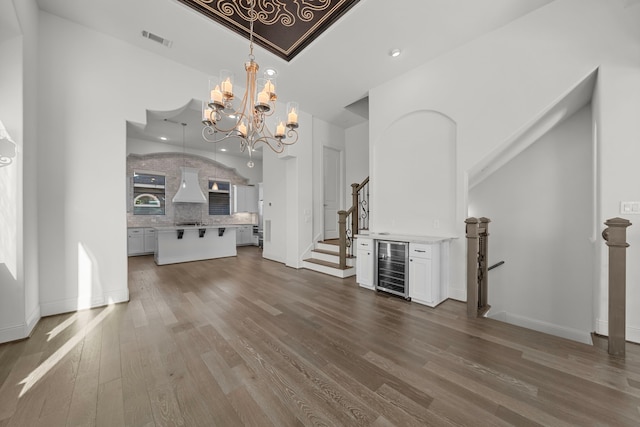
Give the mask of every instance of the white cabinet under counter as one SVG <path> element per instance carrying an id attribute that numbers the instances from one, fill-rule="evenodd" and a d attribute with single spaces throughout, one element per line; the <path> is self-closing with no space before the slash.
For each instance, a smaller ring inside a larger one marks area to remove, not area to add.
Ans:
<path id="1" fill-rule="evenodd" d="M 417 302 L 431 306 L 435 306 L 444 300 L 443 295 L 446 295 L 446 289 L 441 289 L 443 282 L 440 276 L 440 267 L 441 246 L 437 244 L 409 243 L 409 296 L 411 300 Z"/>
<path id="2" fill-rule="evenodd" d="M 253 245 L 253 225 L 239 225 L 236 230 L 237 235 L 236 236 L 236 242 L 237 246 Z"/>
<path id="3" fill-rule="evenodd" d="M 155 253 L 156 241 L 156 232 L 155 228 L 145 228 L 143 233 L 144 239 L 144 247 L 145 253 Z"/>
<path id="4" fill-rule="evenodd" d="M 155 263 L 159 265 L 236 256 L 236 226 L 231 225 L 223 226 L 182 226 L 156 227 L 156 236 Z"/>
<path id="5" fill-rule="evenodd" d="M 156 239 L 155 236 L 155 229 L 148 227 L 131 227 L 127 229 L 127 247 L 129 256 L 152 254 L 155 252 Z"/>
<path id="6" fill-rule="evenodd" d="M 356 245 L 357 249 L 356 254 L 356 282 L 362 287 L 373 290 L 374 288 L 374 244 L 373 239 L 362 237 L 356 239 Z"/>
<path id="7" fill-rule="evenodd" d="M 403 285 L 407 288 L 408 298 L 412 301 L 432 307 L 436 306 L 448 298 L 449 274 L 449 244 L 454 237 L 396 235 L 383 233 L 357 234 L 356 280 L 361 287 L 370 289 L 385 290 L 376 286 L 378 282 L 378 272 L 376 271 L 378 242 L 398 242 L 408 244 L 408 274 Z"/>

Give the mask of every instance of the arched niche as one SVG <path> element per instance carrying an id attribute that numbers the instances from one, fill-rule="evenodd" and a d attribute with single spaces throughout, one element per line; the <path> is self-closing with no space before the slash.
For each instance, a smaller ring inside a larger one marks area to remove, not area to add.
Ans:
<path id="1" fill-rule="evenodd" d="M 454 233 L 456 229 L 456 124 L 450 117 L 439 112 L 430 110 L 421 110 L 409 113 L 392 122 L 376 139 L 372 148 L 372 169 L 371 226 L 376 231 L 408 234 L 431 235 Z"/>

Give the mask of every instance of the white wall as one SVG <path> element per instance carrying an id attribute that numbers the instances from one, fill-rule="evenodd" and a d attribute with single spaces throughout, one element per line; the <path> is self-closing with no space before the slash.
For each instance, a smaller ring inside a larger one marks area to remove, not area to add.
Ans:
<path id="1" fill-rule="evenodd" d="M 456 122 L 456 163 L 455 192 L 451 194 L 422 194 L 435 205 L 455 206 L 455 215 L 447 220 L 456 226 L 458 238 L 451 246 L 452 266 L 449 294 L 456 299 L 465 299 L 464 218 L 467 212 L 467 174 L 484 158 L 502 150 L 595 69 L 600 68 L 599 89 L 602 93 L 599 103 L 594 103 L 594 115 L 599 121 L 599 136 L 600 194 L 598 206 L 604 216 L 617 212 L 618 203 L 624 197 L 634 200 L 638 198 L 630 183 L 638 182 L 636 167 L 619 168 L 613 158 L 625 152 L 623 163 L 630 163 L 636 156 L 631 141 L 639 139 L 640 133 L 631 112 L 640 110 L 640 97 L 628 95 L 637 92 L 640 78 L 639 34 L 640 6 L 619 1 L 606 2 L 595 0 L 557 0 L 383 85 L 370 89 L 370 127 L 371 141 L 370 164 L 372 204 L 371 225 L 374 231 L 399 232 L 392 224 L 395 212 L 376 209 L 390 197 L 397 197 L 376 177 L 388 167 L 398 168 L 400 164 L 391 164 L 376 152 L 389 125 L 418 111 L 430 110 L 443 113 Z M 397 190 L 405 201 L 422 192 L 422 183 L 415 181 Z M 640 313 L 640 299 L 630 300 L 629 313 Z M 631 268 L 628 281 L 640 284 L 640 272 Z M 413 133 L 414 140 L 423 141 L 424 126 L 417 126 Z M 596 316 L 603 321 L 604 300 L 600 299 Z M 424 214 L 416 211 L 410 221 L 417 222 Z M 413 210 L 413 201 L 402 208 Z M 633 285 L 629 295 L 634 294 L 638 285 Z M 640 322 L 639 318 L 634 320 L 636 327 Z"/>
<path id="2" fill-rule="evenodd" d="M 351 199 L 351 184 L 356 183 L 361 183 L 365 178 L 369 176 L 369 123 L 366 122 L 359 125 L 354 126 L 345 130 L 345 169 L 346 182 L 345 207 L 350 207 L 352 202 Z"/>
<path id="3" fill-rule="evenodd" d="M 596 332 L 606 335 L 608 331 L 608 249 L 600 236 L 605 220 L 616 217 L 624 217 L 634 224 L 627 229 L 627 242 L 631 245 L 627 250 L 627 275 L 626 279 L 627 293 L 627 339 L 636 342 L 640 342 L 640 265 L 637 261 L 640 257 L 640 216 L 620 214 L 620 201 L 640 201 L 640 170 L 637 165 L 640 154 L 640 121 L 637 116 L 640 111 L 640 47 L 627 55 L 628 63 L 611 64 L 600 68 L 594 103 L 594 112 L 598 158 L 598 175 L 599 199 L 597 204 L 596 235 L 599 243 L 597 246 L 598 268 L 596 272 L 598 281 L 594 296 L 595 300 Z M 640 35 L 636 34 L 636 40 L 640 40 Z"/>
<path id="4" fill-rule="evenodd" d="M 41 11 L 40 44 L 40 78 L 39 87 L 40 113 L 39 130 L 48 137 L 38 153 L 39 170 L 38 197 L 41 205 L 48 208 L 39 210 L 40 238 L 40 298 L 43 315 L 76 310 L 79 296 L 91 290 L 92 305 L 128 300 L 126 244 L 126 121 L 144 122 L 146 110 L 170 110 L 198 96 L 208 76 L 115 39 Z M 101 202 L 98 210 L 92 203 L 98 188 Z"/>
<path id="5" fill-rule="evenodd" d="M 295 166 L 292 159 L 287 159 L 288 167 L 287 178 L 289 182 L 288 193 L 295 194 L 295 198 L 289 202 L 289 211 L 287 215 L 288 246 L 294 247 L 294 253 L 290 254 L 286 265 L 290 267 L 301 268 L 303 259 L 307 257 L 314 244 L 313 221 L 313 208 L 314 204 L 313 191 L 314 186 L 313 175 L 313 150 L 315 138 L 314 132 L 316 124 L 311 115 L 303 113 L 304 128 L 299 128 L 300 140 L 296 145 L 288 147 L 284 157 L 295 157 Z M 291 219 L 296 226 L 292 228 Z"/>
<path id="6" fill-rule="evenodd" d="M 370 180 L 375 193 L 385 197 L 371 197 L 372 229 L 378 232 L 393 232 L 399 234 L 428 235 L 455 235 L 458 225 L 455 220 L 455 211 L 456 171 L 456 125 L 449 117 L 434 111 L 423 110 L 409 113 L 388 124 L 386 128 L 379 129 L 371 142 L 372 160 L 375 165 L 375 173 Z"/>
<path id="7" fill-rule="evenodd" d="M 338 127 L 314 117 L 313 120 L 313 214 L 314 218 L 313 225 L 313 231 L 314 241 L 324 239 L 324 199 L 323 154 L 325 146 L 330 147 L 340 152 L 341 160 L 341 169 L 339 178 L 343 194 L 341 195 L 340 199 L 344 204 L 346 180 L 344 172 L 345 156 L 345 131 Z M 346 205 L 342 204 L 338 209 L 344 209 Z"/>
<path id="8" fill-rule="evenodd" d="M 243 177 L 248 179 L 250 185 L 256 185 L 262 181 L 263 168 L 262 161 L 254 158 L 254 167 L 250 169 L 247 165 L 248 158 L 228 155 L 224 153 L 220 152 L 215 153 L 211 151 L 200 150 L 188 147 L 184 150 L 188 153 L 194 154 L 213 159 L 224 165 L 234 169 Z M 127 155 L 131 153 L 140 154 L 147 154 L 161 152 L 183 152 L 182 148 L 174 145 L 133 138 L 127 138 Z"/>
<path id="9" fill-rule="evenodd" d="M 0 343 L 24 337 L 25 305 L 23 267 L 23 258 L 18 246 L 22 246 L 22 219 L 19 214 L 21 210 L 20 201 L 23 184 L 21 171 L 24 158 L 23 150 L 22 113 L 23 102 L 21 89 L 22 83 L 22 37 L 20 36 L 0 43 L 0 56 L 3 60 L 0 69 L 0 118 L 12 139 L 18 146 L 17 154 L 11 165 L 0 167 L 0 333 Z"/>
<path id="10" fill-rule="evenodd" d="M 269 152 L 263 153 L 263 209 L 264 231 L 264 240 L 263 257 L 269 259 L 279 262 L 285 263 L 287 258 L 286 220 L 287 210 L 287 194 L 286 189 L 287 169 L 285 164 L 285 160 L 279 159 L 275 153 Z"/>
<path id="11" fill-rule="evenodd" d="M 594 271 L 584 266 L 593 266 L 595 258 L 594 245 L 592 241 L 593 207 L 593 187 L 591 110 L 588 105 L 544 136 L 469 192 L 469 216 L 490 218 L 489 265 L 502 260 L 506 263 L 489 273 L 490 317 L 582 342 L 591 343 L 590 334 L 593 330 L 593 299 Z"/>
<path id="12" fill-rule="evenodd" d="M 3 23 L 14 22 L 17 36 L 0 41 L 0 55 L 2 62 L 0 69 L 0 117 L 17 146 L 17 155 L 11 165 L 0 169 L 0 233 L 2 241 L 0 245 L 0 342 L 23 338 L 29 335 L 40 316 L 38 292 L 38 252 L 37 197 L 35 190 L 37 171 L 35 156 L 37 145 L 37 132 L 32 124 L 37 122 L 36 104 L 37 48 L 37 30 L 38 16 L 37 7 L 34 0 L 4 4 L 3 11 L 10 11 L 12 16 L 3 16 Z M 25 111 L 30 120 L 24 121 Z"/>
<path id="13" fill-rule="evenodd" d="M 26 320 L 25 337 L 30 334 L 40 317 L 39 270 L 39 240 L 37 179 L 38 175 L 37 166 L 37 154 L 39 146 L 40 135 L 37 126 L 33 124 L 38 121 L 38 88 L 39 18 L 38 8 L 35 0 L 27 0 L 18 2 L 14 2 L 23 33 L 23 116 L 29 120 L 23 120 L 24 132 L 23 186 L 22 190 L 23 244 L 22 248 L 23 260 L 25 295 L 25 310 Z"/>
<path id="14" fill-rule="evenodd" d="M 313 120 L 307 113 L 301 112 L 299 116 L 298 141 L 293 145 L 286 147 L 283 153 L 277 154 L 265 149 L 263 156 L 263 217 L 265 224 L 263 257 L 283 263 L 290 267 L 300 268 L 305 251 L 312 245 L 313 220 L 312 215 L 312 188 Z"/>

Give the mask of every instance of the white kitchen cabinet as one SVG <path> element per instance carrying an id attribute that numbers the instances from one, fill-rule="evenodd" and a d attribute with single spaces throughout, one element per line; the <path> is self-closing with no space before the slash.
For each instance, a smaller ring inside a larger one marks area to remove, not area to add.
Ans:
<path id="1" fill-rule="evenodd" d="M 154 253 L 156 245 L 156 230 L 152 228 L 134 227 L 136 228 L 128 228 L 128 237 L 127 241 L 128 253 L 129 256 L 141 255 Z"/>
<path id="2" fill-rule="evenodd" d="M 409 290 L 409 296 L 411 300 L 420 303 L 433 307 L 443 301 L 445 297 L 444 292 L 441 286 L 440 273 L 440 244 L 409 243 L 409 278 L 408 282 Z"/>
<path id="3" fill-rule="evenodd" d="M 240 246 L 241 245 L 253 245 L 253 226 L 249 225 L 250 226 L 240 226 L 236 228 L 236 245 Z"/>
<path id="4" fill-rule="evenodd" d="M 233 213 L 246 212 L 254 213 L 258 212 L 258 189 L 254 186 L 234 185 L 233 208 Z"/>
<path id="5" fill-rule="evenodd" d="M 374 290 L 374 244 L 373 239 L 358 237 L 356 245 L 357 249 L 356 254 L 356 282 L 362 287 Z"/>
<path id="6" fill-rule="evenodd" d="M 153 228 L 145 228 L 143 233 L 144 237 L 144 253 L 154 253 L 156 246 L 156 230 Z"/>
<path id="7" fill-rule="evenodd" d="M 128 256 L 136 255 L 144 254 L 144 228 L 128 228 L 127 232 L 128 236 L 127 240 Z"/>

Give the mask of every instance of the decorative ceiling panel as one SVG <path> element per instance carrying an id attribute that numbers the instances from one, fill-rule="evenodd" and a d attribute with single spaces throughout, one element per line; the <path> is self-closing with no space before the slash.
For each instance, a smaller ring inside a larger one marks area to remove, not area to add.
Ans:
<path id="1" fill-rule="evenodd" d="M 291 60 L 349 9 L 360 0 L 177 0 L 249 39 L 250 18 L 249 13 L 252 1 L 256 2 L 254 8 L 257 14 L 254 24 L 254 42 L 287 61 Z"/>

